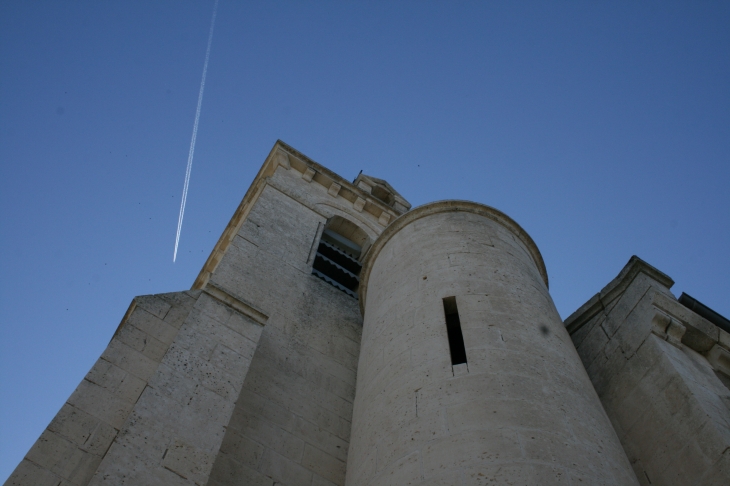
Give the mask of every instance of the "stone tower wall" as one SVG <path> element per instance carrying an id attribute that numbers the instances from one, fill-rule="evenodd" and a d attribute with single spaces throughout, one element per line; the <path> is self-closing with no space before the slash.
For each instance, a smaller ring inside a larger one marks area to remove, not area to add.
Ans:
<path id="1" fill-rule="evenodd" d="M 362 321 L 356 300 L 312 275 L 312 260 L 325 223 L 335 215 L 351 221 L 373 240 L 408 204 L 400 197 L 392 207 L 370 194 L 371 184 L 354 185 L 280 142 L 276 143 L 190 291 L 138 298 L 106 351 L 6 484 L 44 486 L 101 484 L 220 485 L 342 485 L 344 479 Z"/>
<path id="2" fill-rule="evenodd" d="M 419 207 L 392 224 L 374 246 L 363 271 L 364 324 L 346 484 L 350 486 L 381 485 L 572 484 L 637 484 L 634 474 L 548 293 L 542 260 L 528 236 L 511 220 L 497 211 L 474 203 L 442 202 Z M 468 363 L 452 367 L 442 298 L 456 296 Z"/>
<path id="3" fill-rule="evenodd" d="M 361 204 L 349 200 L 323 175 L 292 156 L 268 177 L 218 265 L 211 273 L 206 286 L 215 286 L 250 303 L 269 317 L 211 474 L 209 486 L 236 485 L 310 485 L 327 486 L 344 484 L 362 323 L 357 300 L 311 274 L 312 264 L 320 236 L 329 217 L 338 216 L 348 219 L 365 231 L 372 242 L 385 226 Z"/>
<path id="4" fill-rule="evenodd" d="M 668 289 L 674 284 L 669 277 L 634 256 L 615 280 L 566 320 L 566 325 L 598 394 L 626 451 L 641 485 L 659 484 L 668 486 L 730 484 L 730 334 L 712 324 L 679 303 Z"/>

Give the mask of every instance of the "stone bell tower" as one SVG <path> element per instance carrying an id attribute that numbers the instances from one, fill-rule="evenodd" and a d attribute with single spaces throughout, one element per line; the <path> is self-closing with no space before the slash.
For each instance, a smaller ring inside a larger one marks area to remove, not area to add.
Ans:
<path id="1" fill-rule="evenodd" d="M 361 173 L 352 183 L 281 142 L 276 142 L 190 290 L 135 297 L 105 351 L 7 481 L 9 485 L 315 486 L 632 485 L 730 485 L 730 321 L 688 296 L 673 297 L 670 278 L 634 256 L 618 276 L 563 323 L 549 294 L 546 267 L 534 241 L 515 221 L 494 208 L 468 201 L 440 201 L 412 208 L 388 182 Z"/>

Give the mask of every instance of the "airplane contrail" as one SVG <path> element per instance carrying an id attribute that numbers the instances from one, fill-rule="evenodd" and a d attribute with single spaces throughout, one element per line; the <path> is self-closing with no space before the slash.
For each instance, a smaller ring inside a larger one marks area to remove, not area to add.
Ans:
<path id="1" fill-rule="evenodd" d="M 179 243 L 189 183 L 199 121 L 207 71 L 211 47 L 216 17 L 218 5 L 218 0 L 215 0 L 214 8 L 210 27 L 202 77 L 192 135 L 188 159 L 184 184 L 181 203 L 174 251 L 173 262 L 175 262 Z"/>

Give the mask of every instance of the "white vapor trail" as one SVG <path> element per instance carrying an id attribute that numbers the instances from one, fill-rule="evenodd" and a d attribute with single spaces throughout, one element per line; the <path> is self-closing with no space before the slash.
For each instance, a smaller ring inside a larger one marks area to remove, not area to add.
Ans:
<path id="1" fill-rule="evenodd" d="M 176 237 L 173 260 L 175 263 L 179 242 L 187 195 L 196 140 L 206 77 L 213 35 L 218 5 L 218 0 L 215 0 L 214 8 L 210 27 L 205 59 L 196 112 L 189 153 L 185 178 L 183 190 Z"/>

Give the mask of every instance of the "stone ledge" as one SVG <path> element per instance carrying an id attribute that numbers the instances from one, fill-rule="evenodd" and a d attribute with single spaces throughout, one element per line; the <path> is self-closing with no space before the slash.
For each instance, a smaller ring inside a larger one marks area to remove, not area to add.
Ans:
<path id="1" fill-rule="evenodd" d="M 682 305 L 679 302 L 657 292 L 654 296 L 652 304 L 657 308 L 665 312 L 671 317 L 673 322 L 677 321 L 686 329 L 681 338 L 681 343 L 696 351 L 703 354 L 710 350 L 714 345 L 720 341 L 720 329 L 708 321 Z"/>
<path id="2" fill-rule="evenodd" d="M 620 296 L 624 292 L 639 273 L 643 273 L 669 289 L 674 285 L 674 281 L 668 276 L 635 255 L 634 254 L 618 275 L 598 293 L 591 298 L 564 321 L 564 325 L 571 335 L 579 329 L 593 317 L 608 306 L 611 302 Z"/>
<path id="3" fill-rule="evenodd" d="M 251 305 L 230 294 L 218 286 L 210 282 L 209 281 L 203 291 L 207 294 L 226 305 L 232 308 L 242 314 L 250 318 L 264 327 L 269 317 Z"/>

